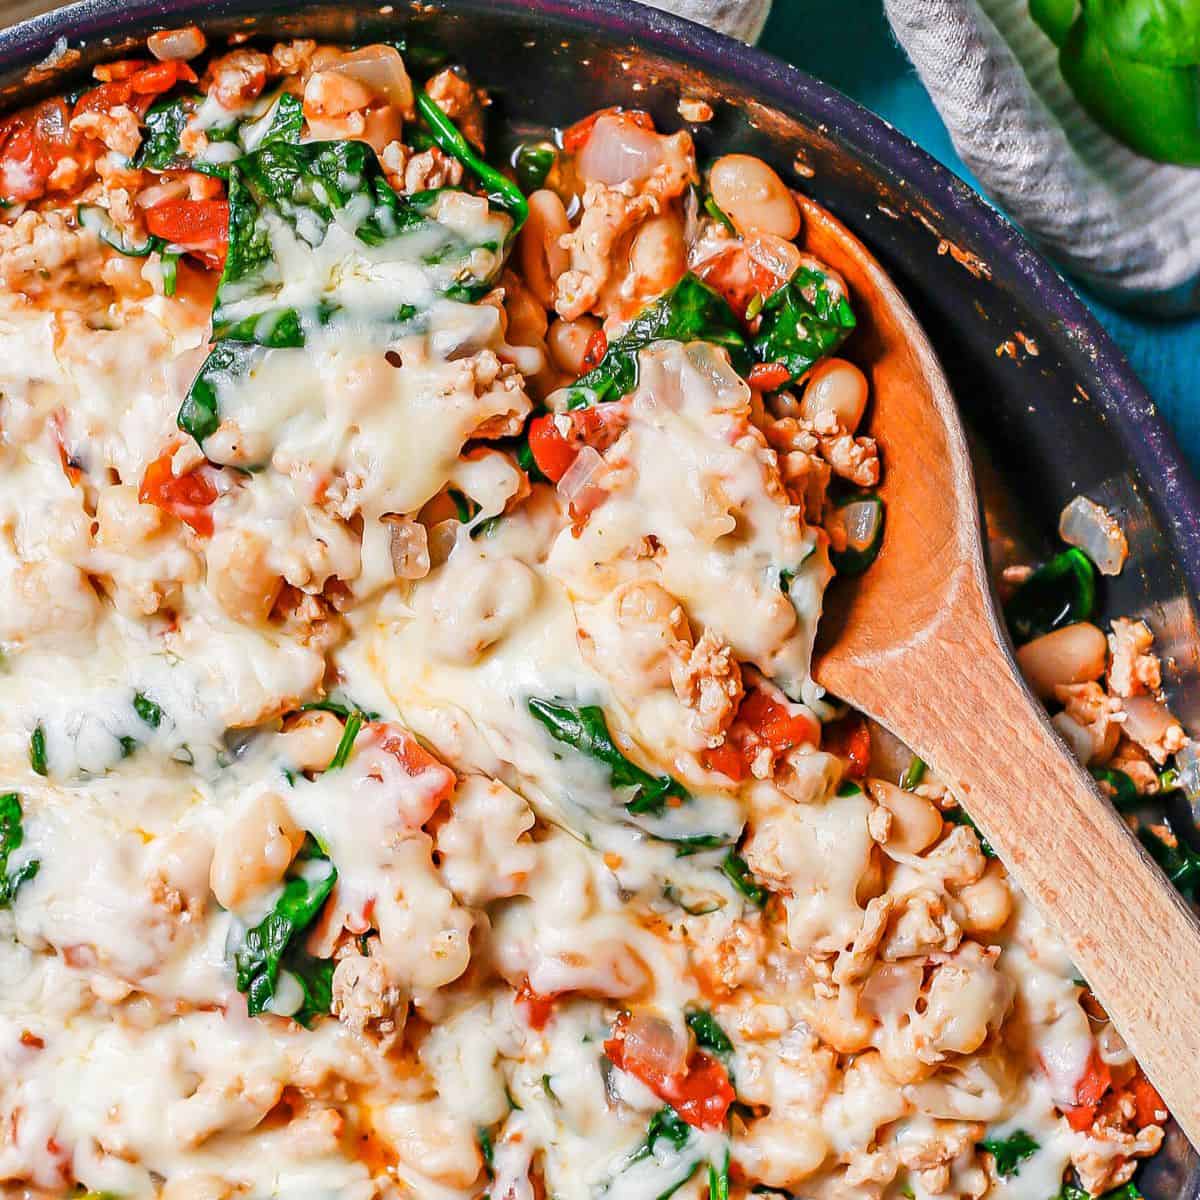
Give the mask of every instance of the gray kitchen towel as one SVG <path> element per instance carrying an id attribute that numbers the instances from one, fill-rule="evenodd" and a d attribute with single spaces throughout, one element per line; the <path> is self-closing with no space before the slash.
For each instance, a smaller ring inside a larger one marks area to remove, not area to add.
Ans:
<path id="1" fill-rule="evenodd" d="M 647 4 L 688 18 L 746 42 L 753 43 L 760 37 L 771 8 L 771 0 L 642 0 Z"/>
<path id="2" fill-rule="evenodd" d="M 1113 139 L 1078 105 L 1059 71 L 1056 47 L 1028 15 L 1028 0 L 883 0 L 892 26 L 942 115 L 960 155 L 988 195 L 1023 227 L 1060 266 L 1117 304 L 1165 313 L 1200 312 L 1200 169 L 1158 165 L 1134 153 Z"/>

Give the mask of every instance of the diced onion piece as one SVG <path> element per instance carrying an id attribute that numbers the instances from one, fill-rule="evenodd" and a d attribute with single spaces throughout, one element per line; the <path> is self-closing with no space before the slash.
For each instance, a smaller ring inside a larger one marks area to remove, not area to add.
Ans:
<path id="1" fill-rule="evenodd" d="M 1143 746 L 1150 745 L 1161 740 L 1169 728 L 1177 723 L 1175 719 L 1164 705 L 1148 696 L 1133 696 L 1122 701 L 1125 714 L 1124 731 L 1133 740 Z"/>
<path id="2" fill-rule="evenodd" d="M 391 45 L 373 44 L 347 54 L 323 70 L 330 73 L 343 74 L 361 84 L 382 100 L 404 113 L 412 112 L 414 98 L 412 84 L 400 53 Z"/>
<path id="3" fill-rule="evenodd" d="M 157 32 L 147 39 L 147 49 L 159 61 L 178 61 L 191 59 L 204 52 L 207 44 L 205 36 L 195 25 L 182 28 Z"/>
<path id="4" fill-rule="evenodd" d="M 1194 814 L 1200 815 L 1200 750 L 1195 742 L 1190 741 L 1176 754 L 1175 764 L 1179 773 L 1179 785 L 1183 791 Z"/>
<path id="5" fill-rule="evenodd" d="M 1111 1066 L 1123 1065 L 1133 1062 L 1133 1057 L 1122 1037 L 1111 1023 L 1106 1023 L 1096 1032 L 1096 1041 L 1098 1052 L 1102 1061 Z"/>
<path id="6" fill-rule="evenodd" d="M 1127 540 L 1117 521 L 1108 510 L 1084 496 L 1075 497 L 1062 511 L 1059 524 L 1059 534 L 1062 540 L 1086 553 L 1103 576 L 1116 576 L 1122 571 L 1129 553 Z"/>
<path id="7" fill-rule="evenodd" d="M 839 574 L 854 576 L 863 573 L 877 557 L 882 542 L 885 512 L 883 500 L 875 495 L 868 494 L 850 497 L 837 508 L 835 519 L 840 522 L 845 538 L 845 546 L 831 551 L 831 558 Z"/>
<path id="8" fill-rule="evenodd" d="M 611 185 L 642 180 L 650 175 L 665 160 L 660 135 L 614 113 L 599 118 L 576 160 L 578 173 L 585 180 Z"/>
<path id="9" fill-rule="evenodd" d="M 390 525 L 390 554 L 394 573 L 397 578 L 413 580 L 423 578 L 429 574 L 431 565 L 427 531 L 421 523 L 403 517 L 392 516 L 383 518 Z"/>
<path id="10" fill-rule="evenodd" d="M 300 1010 L 304 1003 L 304 992 L 300 983 L 292 972 L 280 969 L 274 993 L 267 1005 L 267 1010 L 276 1015 L 290 1017 Z"/>
<path id="11" fill-rule="evenodd" d="M 665 1019 L 653 1014 L 635 1013 L 630 1015 L 623 1028 L 624 1062 L 640 1076 L 661 1080 L 669 1079 L 680 1074 L 686 1069 L 690 1041 L 682 1029 L 678 1029 Z"/>
<path id="12" fill-rule="evenodd" d="M 572 464 L 562 476 L 557 485 L 557 491 L 567 505 L 573 504 L 602 471 L 604 467 L 603 458 L 595 448 L 585 445 L 580 450 Z"/>

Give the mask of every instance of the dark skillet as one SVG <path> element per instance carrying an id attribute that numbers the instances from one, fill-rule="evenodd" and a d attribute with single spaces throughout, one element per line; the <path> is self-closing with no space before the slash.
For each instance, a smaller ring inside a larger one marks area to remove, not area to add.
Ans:
<path id="1" fill-rule="evenodd" d="M 408 40 L 410 47 L 460 60 L 496 100 L 494 117 L 516 132 L 566 124 L 600 106 L 623 104 L 647 108 L 664 129 L 681 125 L 676 106 L 681 94 L 707 99 L 717 111 L 712 123 L 693 127 L 702 159 L 731 148 L 758 154 L 840 218 L 871 247 L 912 303 L 938 352 L 969 424 L 1022 510 L 1035 544 L 1050 545 L 1061 506 L 1082 491 L 1119 513 L 1131 543 L 1131 563 L 1104 593 L 1107 613 L 1145 615 L 1169 664 L 1173 705 L 1188 727 L 1200 725 L 1200 637 L 1196 637 L 1200 578 L 1200 490 L 1154 405 L 1126 361 L 1058 273 L 976 194 L 907 139 L 839 93 L 764 53 L 629 0 L 439 0 L 413 5 L 286 3 L 276 0 L 87 0 L 0 33 L 0 95 L 6 108 L 69 86 L 92 66 L 156 29 L 196 22 L 212 35 L 309 36 L 341 41 Z M 1200 1195 L 1200 1161 L 1174 1130 L 1162 1154 L 1142 1174 L 1147 1200 L 1196 1200 Z M 68 61 L 32 73 L 64 37 Z"/>

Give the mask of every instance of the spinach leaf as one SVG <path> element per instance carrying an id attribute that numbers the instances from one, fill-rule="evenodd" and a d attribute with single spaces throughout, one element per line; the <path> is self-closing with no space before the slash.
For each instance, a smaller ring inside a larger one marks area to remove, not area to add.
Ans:
<path id="1" fill-rule="evenodd" d="M 135 711 L 142 721 L 153 728 L 159 728 L 162 722 L 163 714 L 161 707 L 155 702 L 143 693 L 137 692 L 134 696 L 132 704 Z"/>
<path id="2" fill-rule="evenodd" d="M 180 150 L 180 137 L 199 98 L 193 94 L 157 100 L 147 111 L 144 120 L 143 140 L 133 160 L 136 167 L 157 171 L 179 168 L 188 164 L 188 158 Z"/>
<path id="3" fill-rule="evenodd" d="M 281 141 L 295 144 L 299 142 L 302 132 L 304 118 L 302 99 L 293 93 L 283 92 L 279 96 L 275 104 L 270 111 L 270 120 L 267 129 L 255 148 L 273 142 Z"/>
<path id="4" fill-rule="evenodd" d="M 514 223 L 508 238 L 513 238 L 528 217 L 528 203 L 519 186 L 481 158 L 450 119 L 427 92 L 423 90 L 416 95 L 417 110 L 428 126 L 434 142 L 442 151 L 458 161 L 479 180 L 491 202 L 511 215 Z"/>
<path id="5" fill-rule="evenodd" d="M 944 819 L 954 824 L 962 825 L 974 830 L 977 836 L 982 854 L 988 858 L 995 858 L 997 855 L 974 821 L 965 810 L 960 807 L 955 807 L 943 812 Z"/>
<path id="6" fill-rule="evenodd" d="M 977 1143 L 977 1149 L 989 1153 L 993 1156 L 996 1172 L 1000 1177 L 1005 1178 L 1018 1174 L 1022 1163 L 1031 1157 L 1040 1149 L 1040 1145 L 1028 1134 L 1022 1130 L 1017 1130 L 1006 1138 L 1000 1139 L 986 1139 Z"/>
<path id="7" fill-rule="evenodd" d="M 1140 798 L 1135 785 L 1129 775 L 1121 770 L 1099 767 L 1091 767 L 1090 772 L 1096 780 L 1105 784 L 1112 789 L 1111 801 L 1119 812 L 1127 812 L 1138 805 Z"/>
<path id="8" fill-rule="evenodd" d="M 249 1015 L 256 1016 L 264 1012 L 275 993 L 281 968 L 294 972 L 305 995 L 305 1001 L 295 1019 L 310 1018 L 318 1011 L 328 1011 L 328 985 L 332 972 L 304 953 L 299 943 L 301 936 L 316 920 L 337 879 L 337 870 L 311 838 L 298 858 L 300 873 L 289 876 L 272 910 L 258 925 L 246 931 L 241 945 L 235 952 L 236 981 L 238 990 L 246 995 Z M 313 870 L 308 863 L 327 863 L 327 870 Z"/>
<path id="9" fill-rule="evenodd" d="M 0 908 L 9 907 L 21 885 L 36 876 L 40 866 L 40 860 L 29 860 L 10 872 L 8 868 L 9 856 L 20 847 L 23 841 L 22 812 L 19 795 L 14 792 L 0 794 Z"/>
<path id="10" fill-rule="evenodd" d="M 786 367 L 793 381 L 799 379 L 818 361 L 835 350 L 856 327 L 856 319 L 847 298 L 835 290 L 822 272 L 802 265 L 787 283 L 766 299 L 763 305 L 759 332 L 752 343 L 755 354 L 761 362 L 780 363 Z"/>
<path id="11" fill-rule="evenodd" d="M 731 1055 L 734 1049 L 732 1042 L 711 1013 L 706 1010 L 692 1010 L 685 1015 L 686 1023 L 693 1033 L 698 1047 L 707 1050 L 720 1057 Z"/>
<path id="12" fill-rule="evenodd" d="M 1019 587 L 1004 607 L 1004 615 L 1014 642 L 1021 644 L 1066 625 L 1090 619 L 1095 609 L 1096 599 L 1096 570 L 1090 559 L 1079 549 L 1073 547 L 1058 554 L 1040 566 Z"/>
<path id="13" fill-rule="evenodd" d="M 729 1200 L 730 1180 L 729 1172 L 730 1160 L 730 1152 L 726 1149 L 722 1165 L 719 1169 L 715 1164 L 710 1163 L 708 1169 L 708 1194 L 709 1200 Z"/>
<path id="14" fill-rule="evenodd" d="M 1087 19 L 1093 22 L 1113 53 L 1131 61 L 1163 67 L 1182 67 L 1200 64 L 1200 6 L 1193 0 L 1088 0 L 1086 7 Z"/>
<path id="15" fill-rule="evenodd" d="M 661 813 L 670 797 L 682 802 L 691 799 L 690 793 L 670 775 L 654 776 L 639 767 L 624 756 L 613 741 L 602 709 L 597 706 L 576 706 L 531 697 L 527 702 L 529 711 L 547 730 L 553 738 L 604 764 L 609 768 L 610 781 L 613 789 L 632 788 L 634 792 L 624 806 L 631 813 Z"/>
<path id="16" fill-rule="evenodd" d="M 556 160 L 557 152 L 553 145 L 547 142 L 527 142 L 521 144 L 514 153 L 512 161 L 517 181 L 523 192 L 527 194 L 542 188 Z"/>
<path id="17" fill-rule="evenodd" d="M 1148 828 L 1143 827 L 1138 830 L 1139 838 L 1152 857 L 1175 886 L 1188 899 L 1194 901 L 1200 898 L 1200 855 L 1185 841 L 1176 838 L 1174 845 Z"/>
<path id="18" fill-rule="evenodd" d="M 746 371 L 750 364 L 750 356 L 739 320 L 724 298 L 693 274 L 687 273 L 667 292 L 632 320 L 623 334 L 610 342 L 602 361 L 568 389 L 567 406 L 572 409 L 618 399 L 636 389 L 638 382 L 638 352 L 659 340 L 704 341 L 725 347 L 736 370 Z"/>
<path id="19" fill-rule="evenodd" d="M 1080 1187 L 1072 1183 L 1065 1183 L 1055 1200 L 1145 1200 L 1143 1194 L 1132 1181 L 1122 1186 L 1111 1190 L 1099 1197 L 1095 1197 Z"/>
<path id="20" fill-rule="evenodd" d="M 766 888 L 756 882 L 749 866 L 745 859 L 735 851 L 731 850 L 722 862 L 721 869 L 737 891 L 758 908 L 764 907 L 770 894 Z"/>
<path id="21" fill-rule="evenodd" d="M 899 785 L 903 790 L 912 791 L 919 787 L 926 773 L 927 765 L 919 756 L 913 755 L 899 781 Z"/>
<path id="22" fill-rule="evenodd" d="M 295 977 L 300 986 L 304 997 L 301 1008 L 291 1015 L 292 1019 L 306 1028 L 310 1028 L 314 1019 L 331 1011 L 332 999 L 332 980 L 336 964 L 333 959 L 316 959 L 297 946 L 291 946 L 282 958 L 282 966 Z"/>
<path id="23" fill-rule="evenodd" d="M 630 1163 L 639 1161 L 652 1155 L 658 1142 L 664 1140 L 677 1150 L 682 1149 L 691 1136 L 691 1127 L 682 1120 L 671 1106 L 665 1106 L 654 1114 L 649 1123 L 645 1140 L 629 1159 Z"/>
<path id="24" fill-rule="evenodd" d="M 30 764 L 33 771 L 40 776 L 46 777 L 48 773 L 46 742 L 44 727 L 40 724 L 35 727 L 31 735 L 29 751 Z"/>
<path id="25" fill-rule="evenodd" d="M 345 766 L 353 750 L 354 743 L 363 725 L 363 715 L 354 711 L 347 717 L 342 736 L 327 770 L 339 769 Z"/>
<path id="26" fill-rule="evenodd" d="M 193 382 L 180 408 L 177 420 L 178 427 L 201 443 L 215 432 L 220 424 L 219 409 L 219 390 L 222 384 L 235 379 L 245 377 L 266 352 L 262 348 L 248 343 L 222 342 L 212 349 Z"/>

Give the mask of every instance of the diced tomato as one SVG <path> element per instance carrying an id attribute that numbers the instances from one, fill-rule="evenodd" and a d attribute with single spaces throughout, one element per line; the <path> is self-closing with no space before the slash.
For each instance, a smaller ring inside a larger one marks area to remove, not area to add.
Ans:
<path id="1" fill-rule="evenodd" d="M 855 780 L 865 778 L 869 764 L 871 749 L 870 731 L 864 718 L 855 712 L 822 726 L 821 748 L 848 761 L 847 775 Z"/>
<path id="2" fill-rule="evenodd" d="M 1161 1123 L 1161 1115 L 1167 1111 L 1163 1100 L 1151 1083 L 1140 1070 L 1123 1090 L 1134 1100 L 1136 1125 L 1140 1129 L 1148 1125 Z"/>
<path id="3" fill-rule="evenodd" d="M 554 414 L 546 414 L 536 418 L 530 423 L 528 437 L 530 451 L 540 471 L 551 481 L 556 483 L 567 473 L 579 450 L 569 443 L 557 427 Z"/>
<path id="4" fill-rule="evenodd" d="M 749 257 L 741 243 L 736 243 L 702 260 L 694 269 L 695 274 L 724 298 L 739 318 L 744 319 L 751 303 L 760 291 L 754 280 Z"/>
<path id="5" fill-rule="evenodd" d="M 786 704 L 775 699 L 759 688 L 754 688 L 746 693 L 737 711 L 736 721 L 744 724 L 762 741 L 776 751 L 786 751 L 800 745 L 814 745 L 820 740 L 820 726 L 807 712 L 793 712 Z"/>
<path id="6" fill-rule="evenodd" d="M 749 773 L 748 766 L 740 749 L 728 740 L 717 747 L 704 749 L 700 755 L 701 764 L 707 770 L 717 772 L 736 782 L 740 782 L 746 778 Z"/>
<path id="7" fill-rule="evenodd" d="M 149 232 L 203 260 L 209 266 L 218 269 L 223 265 L 228 245 L 229 206 L 226 200 L 201 200 L 182 199 L 167 201 L 146 210 L 146 225 Z"/>
<path id="8" fill-rule="evenodd" d="M 605 1053 L 615 1066 L 636 1076 L 660 1098 L 671 1105 L 687 1124 L 706 1130 L 717 1130 L 723 1126 L 729 1107 L 736 1097 L 725 1067 L 714 1057 L 702 1051 L 694 1051 L 683 1070 L 666 1076 L 658 1064 L 626 1052 L 628 1044 L 624 1035 L 629 1022 L 629 1014 L 622 1014 L 614 1025 L 611 1037 L 604 1044 Z"/>
<path id="9" fill-rule="evenodd" d="M 60 159 L 73 151 L 75 140 L 69 129 L 69 111 L 62 99 L 54 99 L 12 115 L 0 124 L 0 199 L 10 202 L 21 203 L 39 198 L 45 193 L 49 179 Z"/>
<path id="10" fill-rule="evenodd" d="M 127 107 L 142 117 L 155 98 L 173 87 L 181 80 L 194 83 L 198 80 L 195 73 L 185 62 L 173 61 L 144 64 L 130 60 L 126 62 L 109 65 L 107 81 L 81 95 L 75 105 L 73 115 L 77 116 L 89 112 L 110 112 L 119 107 Z"/>
<path id="11" fill-rule="evenodd" d="M 627 423 L 628 413 L 622 404 L 610 403 L 579 409 L 567 414 L 546 414 L 531 421 L 528 434 L 530 450 L 539 468 L 546 477 L 556 483 L 565 475 L 583 446 L 589 445 L 601 453 L 615 442 Z M 559 424 L 568 425 L 568 432 L 564 435 Z"/>
<path id="12" fill-rule="evenodd" d="M 126 59 L 103 64 L 96 67 L 93 73 L 95 78 L 102 82 L 124 81 L 152 64 L 150 59 Z"/>
<path id="13" fill-rule="evenodd" d="M 528 977 L 526 975 L 517 991 L 516 1001 L 523 1009 L 529 1026 L 535 1030 L 543 1030 L 552 1016 L 560 993 L 540 994 L 533 989 Z"/>
<path id="14" fill-rule="evenodd" d="M 588 340 L 582 362 L 584 372 L 589 371 L 598 366 L 605 356 L 608 348 L 607 336 L 602 329 L 597 329 Z"/>
<path id="15" fill-rule="evenodd" d="M 786 385 L 791 380 L 791 375 L 787 367 L 781 363 L 758 363 L 752 368 L 747 377 L 747 381 L 751 388 L 764 392 L 776 391 Z"/>
<path id="16" fill-rule="evenodd" d="M 429 784 L 428 804 L 431 812 L 441 805 L 453 792 L 457 782 L 454 772 L 420 744 L 412 734 L 398 726 L 385 723 L 377 723 L 367 727 L 378 739 L 379 747 L 394 758 L 401 766 L 405 774 L 413 778 L 420 778 Z"/>
<path id="17" fill-rule="evenodd" d="M 613 106 L 595 111 L 566 129 L 562 135 L 562 147 L 569 154 L 576 154 L 588 140 L 597 121 L 604 116 L 616 116 L 641 128 L 653 131 L 655 127 L 651 115 L 641 110 L 626 110 L 618 106 Z"/>
<path id="18" fill-rule="evenodd" d="M 132 92 L 138 95 L 158 95 L 175 86 L 181 80 L 191 83 L 197 82 L 197 77 L 193 69 L 184 62 L 176 60 L 156 62 L 137 72 L 129 80 Z"/>
<path id="19" fill-rule="evenodd" d="M 212 505 L 218 496 L 213 469 L 206 464 L 202 464 L 179 476 L 174 475 L 172 461 L 174 449 L 166 452 L 148 466 L 139 490 L 139 501 L 160 508 L 188 524 L 199 536 L 208 537 L 213 533 Z"/>
<path id="20" fill-rule="evenodd" d="M 1099 1055 L 1098 1051 L 1093 1047 L 1081 1078 L 1076 1085 L 1075 1104 L 1063 1107 L 1063 1113 L 1071 1128 L 1077 1131 L 1085 1131 L 1091 1127 L 1097 1116 L 1101 1103 L 1113 1082 L 1110 1068 Z"/>

